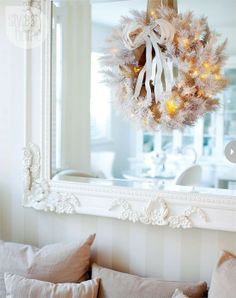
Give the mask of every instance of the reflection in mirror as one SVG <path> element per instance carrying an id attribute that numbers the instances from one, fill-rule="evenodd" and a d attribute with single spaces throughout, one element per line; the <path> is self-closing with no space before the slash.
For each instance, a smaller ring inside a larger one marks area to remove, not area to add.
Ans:
<path id="1" fill-rule="evenodd" d="M 222 34 L 222 39 L 228 38 L 227 54 L 229 58 L 224 71 L 226 76 L 230 79 L 230 83 L 226 90 L 220 94 L 221 106 L 218 111 L 208 114 L 193 127 L 186 127 L 183 131 L 176 130 L 169 132 L 160 131 L 156 133 L 138 130 L 129 122 L 116 112 L 116 108 L 112 104 L 112 91 L 102 81 L 100 58 L 104 52 L 106 38 L 110 35 L 111 31 L 119 22 L 121 16 L 127 16 L 130 10 L 135 9 L 145 11 L 147 4 L 147 0 L 95 0 L 90 2 L 82 0 L 52 0 L 52 7 L 52 153 L 52 176 L 56 179 L 76 181 L 93 181 L 93 183 L 113 183 L 117 185 L 134 185 L 168 189 L 175 185 L 188 186 L 197 186 L 201 188 L 236 190 L 236 165 L 226 159 L 224 152 L 225 146 L 231 141 L 236 140 L 236 46 L 234 39 L 236 32 L 236 20 L 234 14 L 236 7 L 236 2 L 232 0 L 221 1 L 216 4 L 214 0 L 178 0 L 178 11 L 183 12 L 189 10 L 193 10 L 196 16 L 208 16 L 210 28 Z"/>

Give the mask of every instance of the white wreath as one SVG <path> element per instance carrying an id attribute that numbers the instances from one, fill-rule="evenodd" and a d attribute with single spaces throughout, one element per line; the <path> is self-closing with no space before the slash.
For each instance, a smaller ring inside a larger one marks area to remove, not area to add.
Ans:
<path id="1" fill-rule="evenodd" d="M 209 30 L 206 18 L 195 19 L 191 12 L 184 14 L 177 14 L 173 9 L 162 7 L 156 11 L 156 18 L 152 17 L 147 24 L 145 13 L 131 12 L 133 17 L 123 18 L 119 27 L 115 28 L 108 42 L 108 47 L 103 58 L 106 81 L 111 87 L 117 109 L 142 128 L 155 131 L 160 128 L 171 129 L 182 128 L 187 125 L 192 125 L 207 112 L 214 111 L 219 105 L 219 100 L 214 96 L 227 86 L 227 80 L 221 73 L 225 60 L 224 50 L 227 42 L 217 46 L 217 34 Z"/>

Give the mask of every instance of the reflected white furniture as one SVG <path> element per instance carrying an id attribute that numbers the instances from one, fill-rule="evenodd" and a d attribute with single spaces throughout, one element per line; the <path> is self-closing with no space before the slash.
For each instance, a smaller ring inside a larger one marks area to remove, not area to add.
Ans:
<path id="1" fill-rule="evenodd" d="M 202 173 L 202 167 L 199 165 L 193 165 L 184 170 L 176 179 L 175 182 L 176 185 L 189 186 L 195 186 L 200 184 L 201 183 Z"/>
<path id="2" fill-rule="evenodd" d="M 115 153 L 114 152 L 104 151 L 102 152 L 93 152 L 91 153 L 91 157 L 92 171 L 99 174 L 99 176 L 103 178 L 111 179 L 113 178 L 112 171 L 115 155 Z M 102 173 L 101 171 L 102 168 Z"/>
<path id="3" fill-rule="evenodd" d="M 99 176 L 95 173 L 89 173 L 79 172 L 78 170 L 74 169 L 69 169 L 67 170 L 63 170 L 57 173 L 56 176 L 57 177 L 59 178 L 67 176 L 75 177 L 79 177 L 94 178 L 99 178 Z"/>

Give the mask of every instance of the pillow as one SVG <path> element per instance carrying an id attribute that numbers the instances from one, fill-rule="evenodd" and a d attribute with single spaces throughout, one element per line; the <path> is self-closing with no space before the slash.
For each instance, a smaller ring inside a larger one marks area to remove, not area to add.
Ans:
<path id="1" fill-rule="evenodd" d="M 172 297 L 173 298 L 189 298 L 187 296 L 182 293 L 184 292 L 182 292 L 178 289 L 177 288 Z"/>
<path id="2" fill-rule="evenodd" d="M 54 244 L 48 245 L 40 249 L 29 245 L 11 243 L 0 241 L 0 297 L 5 297 L 4 273 L 7 272 L 20 275 L 28 278 L 37 279 L 54 283 L 75 282 L 84 281 L 90 264 L 90 249 L 96 235 L 91 235 L 81 246 L 79 243 L 61 244 Z"/>
<path id="3" fill-rule="evenodd" d="M 224 251 L 223 251 L 219 259 L 216 267 L 213 273 L 209 292 L 209 298 L 220 298 L 224 297 L 231 298 L 235 298 L 236 296 L 236 256 L 228 252 Z"/>
<path id="4" fill-rule="evenodd" d="M 136 298 L 141 298 L 146 297 L 151 298 L 155 298 L 159 297 L 164 298 L 171 298 L 177 288 L 190 298 L 202 298 L 207 291 L 207 284 L 203 282 L 198 283 L 161 281 L 155 278 L 144 278 L 103 268 L 93 263 L 92 270 L 92 278 L 100 278 L 100 284 L 98 298 L 119 298 L 123 297 Z"/>
<path id="5" fill-rule="evenodd" d="M 80 297 L 87 298 L 97 298 L 98 289 L 99 285 L 99 281 L 98 279 L 86 281 L 79 284 L 66 283 L 62 284 L 55 284 L 47 282 L 40 281 L 32 279 L 27 279 L 23 277 L 9 273 L 5 273 L 6 298 L 17 298 L 21 297 L 34 298 L 40 298 L 44 297 L 47 298 L 51 297 L 56 298 L 76 298 Z"/>

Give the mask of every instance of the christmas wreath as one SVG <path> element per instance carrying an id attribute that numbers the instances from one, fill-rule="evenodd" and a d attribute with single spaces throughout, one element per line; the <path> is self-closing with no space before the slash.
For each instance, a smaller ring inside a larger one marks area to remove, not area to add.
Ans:
<path id="1" fill-rule="evenodd" d="M 108 46 L 103 57 L 105 80 L 112 89 L 112 92 L 117 109 L 142 128 L 155 131 L 161 128 L 166 129 L 180 129 L 187 125 L 192 125 L 207 112 L 215 111 L 219 105 L 216 95 L 226 87 L 228 81 L 222 74 L 222 68 L 226 59 L 224 52 L 226 46 L 226 42 L 219 44 L 217 34 L 209 29 L 207 18 L 195 18 L 192 12 L 178 14 L 174 9 L 167 7 L 160 7 L 147 19 L 145 12 L 131 11 L 131 17 L 122 17 L 120 25 L 113 30 L 112 34 L 108 40 Z"/>

